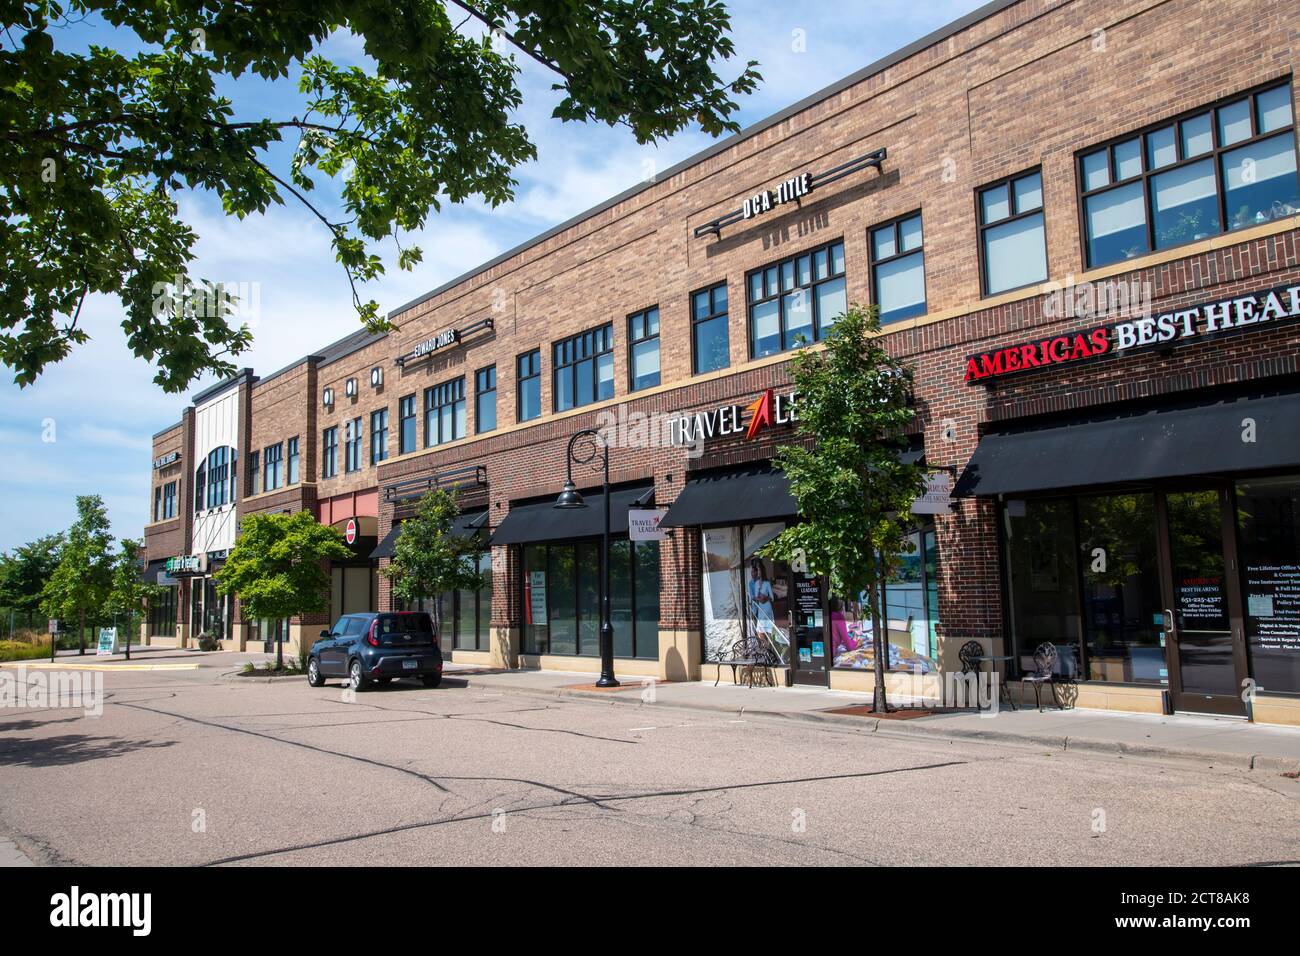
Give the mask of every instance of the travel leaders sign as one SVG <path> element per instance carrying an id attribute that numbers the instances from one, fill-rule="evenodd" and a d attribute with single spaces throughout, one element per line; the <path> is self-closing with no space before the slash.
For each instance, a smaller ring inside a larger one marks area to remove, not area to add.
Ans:
<path id="1" fill-rule="evenodd" d="M 788 425 L 797 420 L 794 392 L 776 396 L 772 389 L 767 389 L 747 405 L 728 405 L 671 419 L 669 423 L 671 444 L 680 447 L 694 447 L 710 439 L 739 435 L 752 440 L 763 428 Z"/>
<path id="2" fill-rule="evenodd" d="M 1242 296 L 1220 299 L 1208 303 L 1049 337 L 971 355 L 966 358 L 965 381 L 969 384 L 983 384 L 1010 374 L 1073 364 L 1110 354 L 1121 354 L 1183 342 L 1203 340 L 1216 335 L 1248 330 L 1262 324 L 1300 319 L 1300 284 L 1292 284 Z"/>

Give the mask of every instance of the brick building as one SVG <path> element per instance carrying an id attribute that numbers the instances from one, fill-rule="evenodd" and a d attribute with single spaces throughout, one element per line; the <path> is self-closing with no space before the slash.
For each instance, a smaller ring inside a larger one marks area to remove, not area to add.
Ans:
<path id="1" fill-rule="evenodd" d="M 356 535 L 357 561 L 335 571 L 334 611 L 391 608 L 386 581 L 376 574 L 419 494 L 436 485 L 461 489 L 464 533 L 478 534 L 492 582 L 482 593 L 439 596 L 445 648 L 458 660 L 573 670 L 597 669 L 600 479 L 588 469 L 574 475 L 589 507 L 555 517 L 572 434 L 609 425 L 614 546 L 610 566 L 618 673 L 696 680 L 742 636 L 755 637 L 779 657 L 788 680 L 849 688 L 869 686 L 870 626 L 858 604 L 753 553 L 798 512 L 781 478 L 767 468 L 773 445 L 791 438 L 790 349 L 821 336 L 849 302 L 879 305 L 888 348 L 917 369 L 912 454 L 954 495 L 947 511 L 917 517 L 913 551 L 885 597 L 893 683 L 960 670 L 962 647 L 973 641 L 1011 679 L 1034 671 L 1040 647 L 1081 706 L 1222 713 L 1300 724 L 1300 209 L 1292 81 L 1300 12 L 1283 1 L 999 0 L 390 313 L 396 330 L 378 338 L 359 333 L 264 379 L 248 373 L 216 388 L 236 394 L 241 468 L 235 513 L 306 508 Z M 147 527 L 149 558 L 194 557 L 176 598 L 180 634 L 198 582 L 222 549 L 199 554 L 195 533 L 214 497 L 195 510 L 195 470 L 212 452 L 198 437 L 211 390 L 155 441 L 154 501 L 177 481 L 178 512 Z M 628 508 L 667 508 L 662 541 L 628 541 Z M 227 639 L 246 643 L 281 625 L 242 621 L 231 607 Z M 295 640 L 324 621 L 289 622 Z"/>

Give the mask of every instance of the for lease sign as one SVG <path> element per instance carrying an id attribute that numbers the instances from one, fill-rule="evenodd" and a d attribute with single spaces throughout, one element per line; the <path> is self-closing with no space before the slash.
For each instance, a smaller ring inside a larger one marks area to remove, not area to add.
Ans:
<path id="1" fill-rule="evenodd" d="M 1117 354 L 1253 328 L 1260 324 L 1300 319 L 1300 284 L 1293 284 L 1114 323 L 1094 326 L 1081 330 L 1002 347 L 968 356 L 966 360 L 965 379 L 967 383 L 984 383 L 1009 374 L 1076 363 L 1109 354 Z"/>

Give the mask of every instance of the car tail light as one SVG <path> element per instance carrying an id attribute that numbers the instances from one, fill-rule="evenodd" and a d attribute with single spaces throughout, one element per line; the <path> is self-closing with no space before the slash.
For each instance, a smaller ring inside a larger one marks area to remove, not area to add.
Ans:
<path id="1" fill-rule="evenodd" d="M 368 644 L 375 647 L 379 647 L 379 641 L 376 635 L 377 620 L 371 622 L 372 623 L 368 631 L 366 639 Z"/>

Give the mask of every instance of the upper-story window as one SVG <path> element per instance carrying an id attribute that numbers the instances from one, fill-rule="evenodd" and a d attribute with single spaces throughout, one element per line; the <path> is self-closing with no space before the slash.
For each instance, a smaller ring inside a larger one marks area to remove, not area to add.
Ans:
<path id="1" fill-rule="evenodd" d="M 399 454 L 404 454 L 417 450 L 417 397 L 415 393 L 402 397 L 399 401 Z"/>
<path id="2" fill-rule="evenodd" d="M 260 466 L 260 452 L 256 451 L 252 451 L 249 455 L 248 464 L 250 474 L 251 490 L 251 495 L 256 495 L 262 492 L 262 472 Z"/>
<path id="3" fill-rule="evenodd" d="M 194 503 L 195 511 L 220 507 L 236 501 L 237 453 L 232 447 L 223 446 L 212 450 L 196 470 L 195 479 L 195 496 Z"/>
<path id="4" fill-rule="evenodd" d="M 727 284 L 723 282 L 692 294 L 691 301 L 693 374 L 700 374 L 724 368 L 729 365 L 728 302 Z"/>
<path id="5" fill-rule="evenodd" d="M 629 370 L 630 387 L 633 391 L 659 385 L 661 380 L 660 353 L 660 320 L 658 306 L 628 316 Z"/>
<path id="6" fill-rule="evenodd" d="M 1300 213 L 1291 86 L 1284 84 L 1231 100 L 1216 107 L 1204 109 L 1079 155 L 1079 176 L 1085 224 L 1084 249 L 1088 267 L 1100 266 Z"/>
<path id="7" fill-rule="evenodd" d="M 363 465 L 362 451 L 363 447 L 363 421 L 361 417 L 357 417 L 346 422 L 344 440 L 344 464 L 345 472 L 350 473 L 360 470 Z"/>
<path id="8" fill-rule="evenodd" d="M 539 417 L 541 413 L 541 390 L 540 349 L 535 349 L 517 356 L 516 382 L 517 392 L 517 421 L 526 421 Z"/>
<path id="9" fill-rule="evenodd" d="M 299 438 L 295 436 L 287 440 L 287 485 L 297 484 L 300 479 L 299 465 L 300 461 Z"/>
<path id="10" fill-rule="evenodd" d="M 173 481 L 155 487 L 154 510 L 154 521 L 166 520 L 177 516 L 177 482 Z"/>
<path id="11" fill-rule="evenodd" d="M 370 463 L 374 465 L 387 459 L 388 423 L 388 409 L 384 408 L 371 413 L 371 438 Z"/>
<path id="12" fill-rule="evenodd" d="M 917 213 L 874 228 L 870 232 L 870 248 L 872 284 L 875 302 L 879 309 L 881 323 L 886 324 L 924 314 L 926 310 L 922 217 Z"/>
<path id="13" fill-rule="evenodd" d="M 465 437 L 466 411 L 464 377 L 462 376 L 425 390 L 425 433 L 424 438 L 426 447 L 442 444 Z"/>
<path id="14" fill-rule="evenodd" d="M 337 476 L 338 462 L 338 426 L 332 426 L 322 432 L 321 478 L 331 478 Z"/>
<path id="15" fill-rule="evenodd" d="M 1037 170 L 1002 180 L 978 190 L 978 209 L 983 290 L 985 295 L 992 295 L 1045 281 L 1047 277 L 1047 266 L 1041 170 Z"/>
<path id="16" fill-rule="evenodd" d="M 553 344 L 553 409 L 558 412 L 612 398 L 614 393 L 613 329 L 612 322 L 599 327 L 562 340 Z"/>
<path id="17" fill-rule="evenodd" d="M 283 442 L 265 447 L 263 454 L 263 491 L 267 492 L 275 490 L 283 486 Z"/>
<path id="18" fill-rule="evenodd" d="M 497 411 L 496 366 L 492 365 L 475 371 L 476 419 L 476 433 L 482 433 L 494 430 L 497 424 Z"/>
<path id="19" fill-rule="evenodd" d="M 749 300 L 749 341 L 751 358 L 761 358 L 819 340 L 847 307 L 844 246 L 841 240 L 754 271 L 746 275 Z"/>

